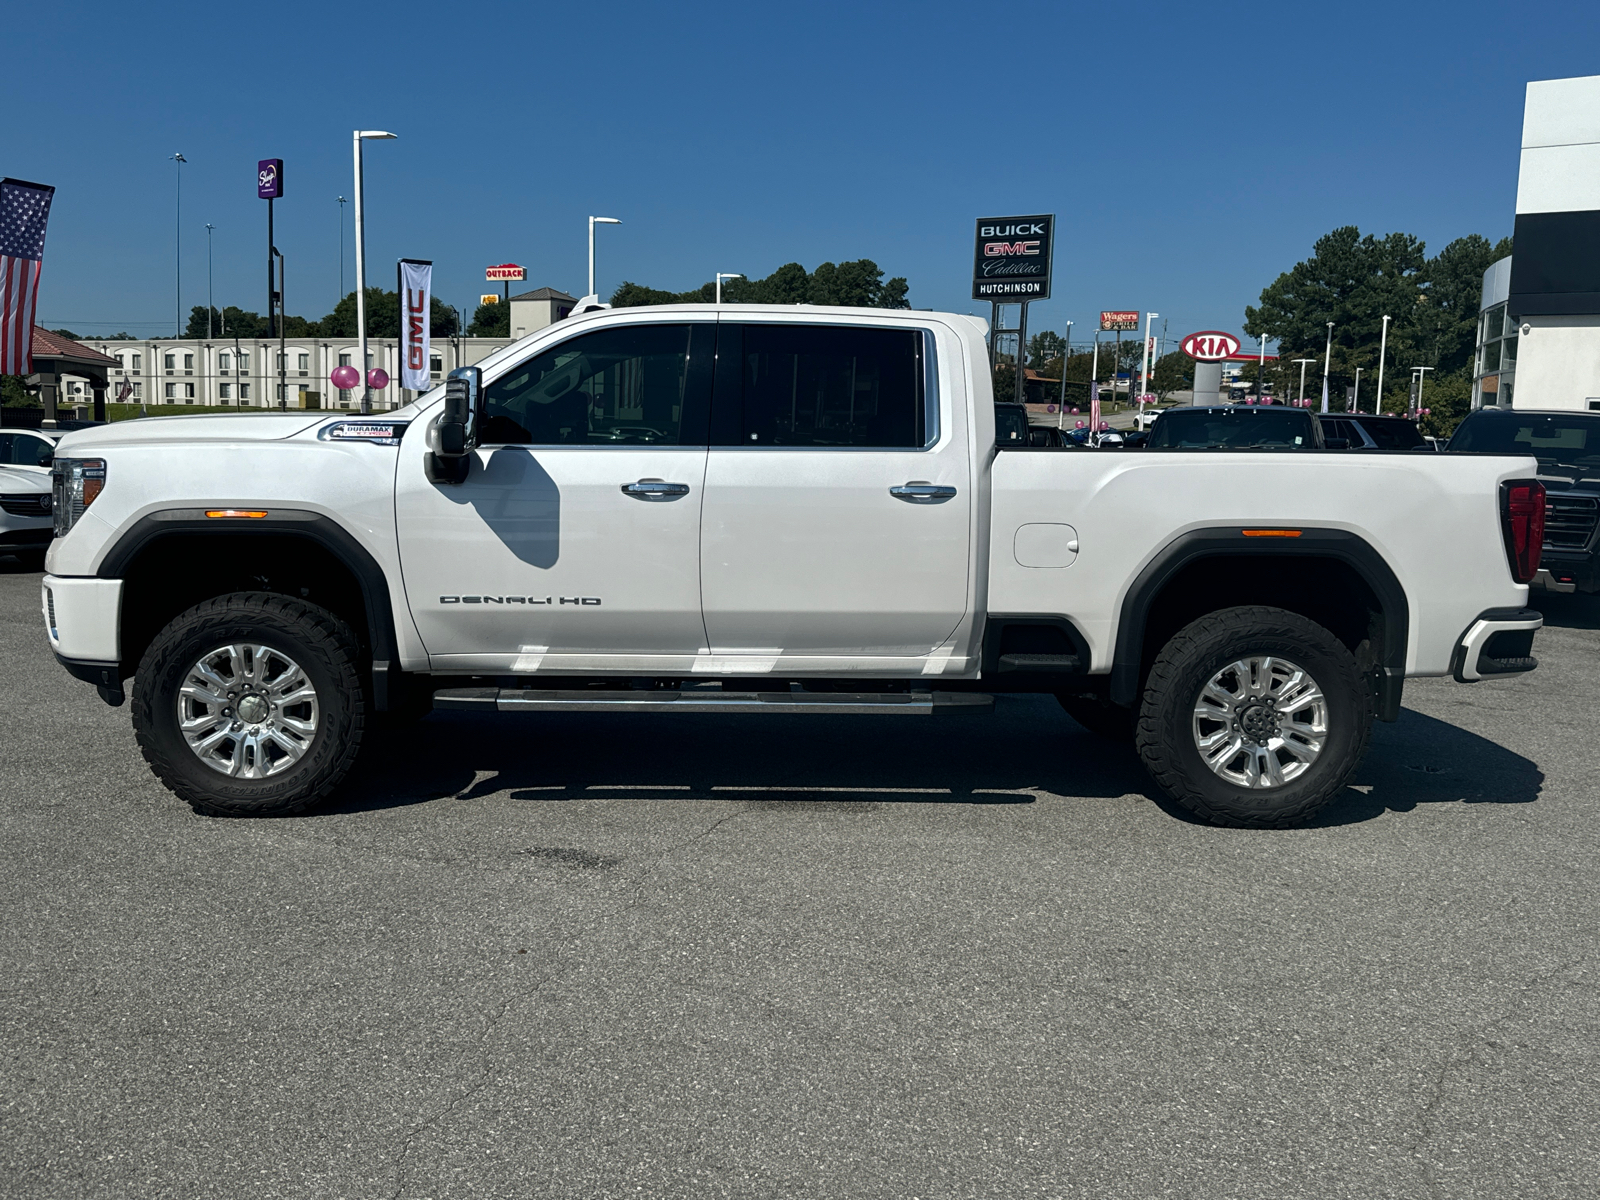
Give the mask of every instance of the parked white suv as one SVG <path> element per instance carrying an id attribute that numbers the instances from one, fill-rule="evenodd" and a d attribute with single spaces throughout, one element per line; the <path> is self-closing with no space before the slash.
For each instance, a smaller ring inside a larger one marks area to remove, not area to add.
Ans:
<path id="1" fill-rule="evenodd" d="M 41 561 L 52 535 L 52 506 L 50 471 L 53 460 L 55 440 L 51 435 L 36 431 L 0 428 L 0 554 L 10 553 L 28 560 Z"/>
<path id="2" fill-rule="evenodd" d="M 870 309 L 693 305 L 606 311 L 570 318 L 509 347 L 403 409 L 378 417 L 233 415 L 131 421 L 66 436 L 56 464 L 56 530 L 42 593 L 51 643 L 63 665 L 117 705 L 133 676 L 133 721 L 144 755 L 168 787 L 203 811 L 230 815 L 295 812 L 332 793 L 352 764 L 373 712 L 693 712 L 939 716 L 988 712 L 995 692 L 1053 692 L 1080 722 L 1133 740 L 1160 787 L 1200 815 L 1225 825 L 1278 826 L 1303 820 L 1337 794 L 1365 751 L 1371 718 L 1396 719 L 1405 676 L 1452 674 L 1465 681 L 1528 670 L 1539 614 L 1525 608 L 1544 509 L 1533 458 L 1264 452 L 1237 446 L 1104 455 L 1051 447 L 997 448 L 984 323 L 961 315 Z"/>

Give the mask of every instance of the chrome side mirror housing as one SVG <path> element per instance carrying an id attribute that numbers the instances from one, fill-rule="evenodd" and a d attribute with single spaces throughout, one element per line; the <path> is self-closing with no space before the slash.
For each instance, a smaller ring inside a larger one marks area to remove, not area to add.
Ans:
<path id="1" fill-rule="evenodd" d="M 428 455 L 425 467 L 430 483 L 457 484 L 465 481 L 470 471 L 472 452 L 477 446 L 483 403 L 481 372 L 476 366 L 452 370 L 446 380 L 444 409 L 427 430 Z"/>

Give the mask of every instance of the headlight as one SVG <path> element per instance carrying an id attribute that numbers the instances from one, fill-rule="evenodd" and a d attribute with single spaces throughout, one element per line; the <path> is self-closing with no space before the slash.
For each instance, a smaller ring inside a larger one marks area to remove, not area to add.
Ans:
<path id="1" fill-rule="evenodd" d="M 70 459 L 56 458 L 52 470 L 52 495 L 54 514 L 54 536 L 59 537 L 65 536 L 75 524 L 84 511 L 103 490 L 106 477 L 106 465 L 103 459 Z"/>

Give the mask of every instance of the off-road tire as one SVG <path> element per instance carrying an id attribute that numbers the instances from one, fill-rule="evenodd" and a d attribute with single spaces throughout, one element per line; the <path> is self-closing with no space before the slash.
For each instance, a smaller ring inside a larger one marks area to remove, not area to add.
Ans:
<path id="1" fill-rule="evenodd" d="M 331 795 L 357 758 L 367 720 L 367 704 L 361 678 L 356 638 L 348 626 L 331 612 L 305 601 L 271 593 L 244 592 L 209 599 L 178 615 L 154 638 L 137 669 L 132 698 L 133 725 L 143 755 L 160 781 L 202 815 L 251 817 L 282 816 L 303 812 Z M 300 760 L 279 774 L 260 779 L 234 778 L 203 763 L 185 741 L 178 724 L 178 697 L 186 672 L 207 651 L 238 642 L 255 642 L 287 655 L 302 668 L 316 690 L 319 715 L 316 733 Z"/>
<path id="2" fill-rule="evenodd" d="M 1056 697 L 1061 706 L 1071 718 L 1090 732 L 1109 741 L 1127 743 L 1133 740 L 1136 728 L 1136 715 L 1131 709 L 1111 703 L 1107 698 L 1101 696 L 1058 693 Z"/>
<path id="3" fill-rule="evenodd" d="M 1254 606 L 1215 611 L 1185 626 L 1162 647 L 1151 668 L 1142 697 L 1136 739 L 1140 756 L 1157 784 L 1170 798 L 1208 822 L 1237 828 L 1286 828 L 1305 822 L 1338 795 L 1366 752 L 1373 713 L 1372 693 L 1349 650 L 1325 628 L 1300 615 L 1277 608 Z M 1254 655 L 1282 656 L 1302 666 L 1316 681 L 1327 700 L 1328 733 L 1322 751 L 1300 776 L 1274 789 L 1238 787 L 1209 769 L 1197 747 L 1192 724 L 1195 705 L 1206 682 L 1231 662 Z"/>

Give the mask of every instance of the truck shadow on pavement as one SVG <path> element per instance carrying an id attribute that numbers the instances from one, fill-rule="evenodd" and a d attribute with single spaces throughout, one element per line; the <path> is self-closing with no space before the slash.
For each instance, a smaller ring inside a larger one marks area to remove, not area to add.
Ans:
<path id="1" fill-rule="evenodd" d="M 1600 595 L 1542 592 L 1536 590 L 1530 593 L 1529 605 L 1543 613 L 1546 627 L 1591 630 L 1600 629 Z"/>
<path id="2" fill-rule="evenodd" d="M 783 809 L 801 806 L 853 811 L 894 804 L 1027 805 L 1044 800 L 1147 800 L 1178 821 L 1202 823 L 1158 792 L 1132 749 L 1083 732 L 1049 697 L 1002 697 L 993 717 L 942 719 L 578 714 L 480 717 L 438 711 L 411 729 L 371 735 L 362 762 L 336 801 L 310 817 L 360 813 L 452 799 L 482 799 L 503 794 L 514 802 L 555 803 L 602 799 L 719 800 Z M 1434 802 L 1524 804 L 1537 800 L 1544 776 L 1532 761 L 1457 727 L 1407 709 L 1396 725 L 1376 725 L 1367 757 L 1344 793 L 1310 827 L 1347 826 Z"/>

